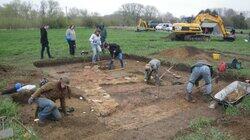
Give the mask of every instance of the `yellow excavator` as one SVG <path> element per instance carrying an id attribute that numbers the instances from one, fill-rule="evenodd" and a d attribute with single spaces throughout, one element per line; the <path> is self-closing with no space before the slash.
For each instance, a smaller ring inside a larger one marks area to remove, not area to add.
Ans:
<path id="1" fill-rule="evenodd" d="M 155 29 L 154 28 L 150 28 L 147 22 L 141 19 L 140 18 L 137 24 L 136 32 L 147 31 L 155 31 Z"/>
<path id="2" fill-rule="evenodd" d="M 217 23 L 218 26 L 223 36 L 223 39 L 227 41 L 234 41 L 236 37 L 235 35 L 235 31 L 233 29 L 230 34 L 226 29 L 224 25 L 224 23 L 221 17 L 217 15 L 213 15 L 209 13 L 202 13 L 198 14 L 192 22 L 193 23 L 175 23 L 173 26 L 173 31 L 169 36 L 170 39 L 172 40 L 197 41 L 209 41 L 210 39 L 210 35 L 204 34 L 203 33 L 203 29 L 202 31 L 201 25 L 204 21 L 208 21 L 212 22 Z"/>

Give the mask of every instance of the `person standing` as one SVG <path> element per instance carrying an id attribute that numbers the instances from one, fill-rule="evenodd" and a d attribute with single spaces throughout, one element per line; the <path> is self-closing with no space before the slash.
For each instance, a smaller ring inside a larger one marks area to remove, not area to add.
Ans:
<path id="1" fill-rule="evenodd" d="M 89 39 L 93 53 L 92 59 L 92 63 L 95 64 L 97 60 L 100 60 L 100 53 L 102 50 L 100 46 L 101 44 L 100 30 L 98 29 L 96 29 L 94 33 L 91 35 Z"/>
<path id="2" fill-rule="evenodd" d="M 75 54 L 76 44 L 76 40 L 75 27 L 76 26 L 73 25 L 69 26 L 69 27 L 66 31 L 66 39 L 69 45 L 69 49 L 70 55 L 74 56 Z"/>
<path id="3" fill-rule="evenodd" d="M 107 36 L 107 32 L 105 26 L 102 24 L 100 27 L 101 32 L 100 33 L 101 39 L 101 43 L 103 46 L 106 41 Z"/>
<path id="4" fill-rule="evenodd" d="M 41 59 L 45 58 L 44 57 L 44 52 L 46 48 L 47 53 L 49 58 L 53 58 L 50 53 L 49 43 L 48 38 L 47 31 L 49 27 L 48 25 L 45 25 L 41 27 L 40 30 L 40 36 L 41 50 Z"/>
<path id="5" fill-rule="evenodd" d="M 210 100 L 211 99 L 211 95 L 210 95 L 212 91 L 212 81 L 213 69 L 210 63 L 205 60 L 200 60 L 191 67 L 191 73 L 187 86 L 187 92 L 185 98 L 188 102 L 195 102 L 195 101 L 192 96 L 192 90 L 194 85 L 199 86 L 199 81 L 203 79 L 205 82 L 205 92 L 204 96 L 206 100 Z"/>

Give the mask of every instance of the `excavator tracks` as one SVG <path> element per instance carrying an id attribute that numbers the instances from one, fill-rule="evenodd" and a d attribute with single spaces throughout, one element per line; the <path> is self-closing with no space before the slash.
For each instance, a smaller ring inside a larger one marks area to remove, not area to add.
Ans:
<path id="1" fill-rule="evenodd" d="M 173 42 L 174 40 L 177 41 L 210 41 L 211 39 L 212 38 L 208 35 L 204 34 L 178 34 L 180 35 L 173 33 L 171 33 L 168 38 L 170 38 Z"/>

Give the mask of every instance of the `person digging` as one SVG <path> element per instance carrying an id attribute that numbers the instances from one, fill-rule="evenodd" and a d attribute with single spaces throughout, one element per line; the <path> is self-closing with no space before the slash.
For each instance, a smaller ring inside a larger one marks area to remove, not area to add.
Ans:
<path id="1" fill-rule="evenodd" d="M 32 94 L 28 101 L 29 104 L 32 104 L 34 101 L 39 109 L 38 111 L 37 109 L 38 117 L 39 121 L 38 122 L 39 126 L 44 126 L 45 122 L 47 119 L 52 120 L 60 120 L 62 117 L 56 105 L 55 106 L 55 102 L 58 98 L 60 100 L 62 111 L 65 114 L 63 115 L 68 115 L 68 113 L 66 111 L 66 106 L 65 99 L 66 97 L 70 98 L 71 93 L 71 89 L 69 87 L 69 79 L 66 77 L 61 77 L 59 81 L 55 82 L 49 82 L 44 85 L 38 89 L 37 90 L 34 94 Z"/>
<path id="2" fill-rule="evenodd" d="M 199 82 L 200 80 L 204 80 L 205 82 L 205 90 L 204 99 L 206 100 L 210 100 L 211 98 L 212 86 L 211 82 L 212 82 L 213 69 L 210 63 L 205 60 L 200 60 L 191 67 L 191 74 L 189 78 L 189 80 L 187 86 L 187 92 L 185 98 L 188 102 L 192 102 L 194 103 L 195 101 L 192 96 L 192 90 L 194 85 L 196 85 L 197 88 L 199 86 Z"/>
<path id="3" fill-rule="evenodd" d="M 159 72 L 160 66 L 161 65 L 159 60 L 157 59 L 152 59 L 149 63 L 145 65 L 145 72 L 144 81 L 148 83 L 149 83 L 149 82 L 152 76 L 155 80 L 155 84 L 159 86 L 160 84 Z"/>
<path id="4" fill-rule="evenodd" d="M 114 68 L 114 59 L 118 59 L 120 61 L 121 67 L 123 70 L 124 68 L 124 64 L 122 51 L 119 45 L 115 43 L 112 43 L 108 44 L 110 43 L 105 43 L 104 45 L 104 49 L 105 47 L 110 53 L 111 58 L 110 59 L 108 66 L 109 71 L 110 70 Z"/>

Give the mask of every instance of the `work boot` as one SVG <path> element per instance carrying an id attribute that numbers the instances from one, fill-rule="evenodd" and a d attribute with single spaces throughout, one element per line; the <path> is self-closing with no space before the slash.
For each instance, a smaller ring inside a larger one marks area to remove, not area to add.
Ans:
<path id="1" fill-rule="evenodd" d="M 197 101 L 195 101 L 190 93 L 186 93 L 185 100 L 189 101 L 187 102 L 195 103 Z"/>

